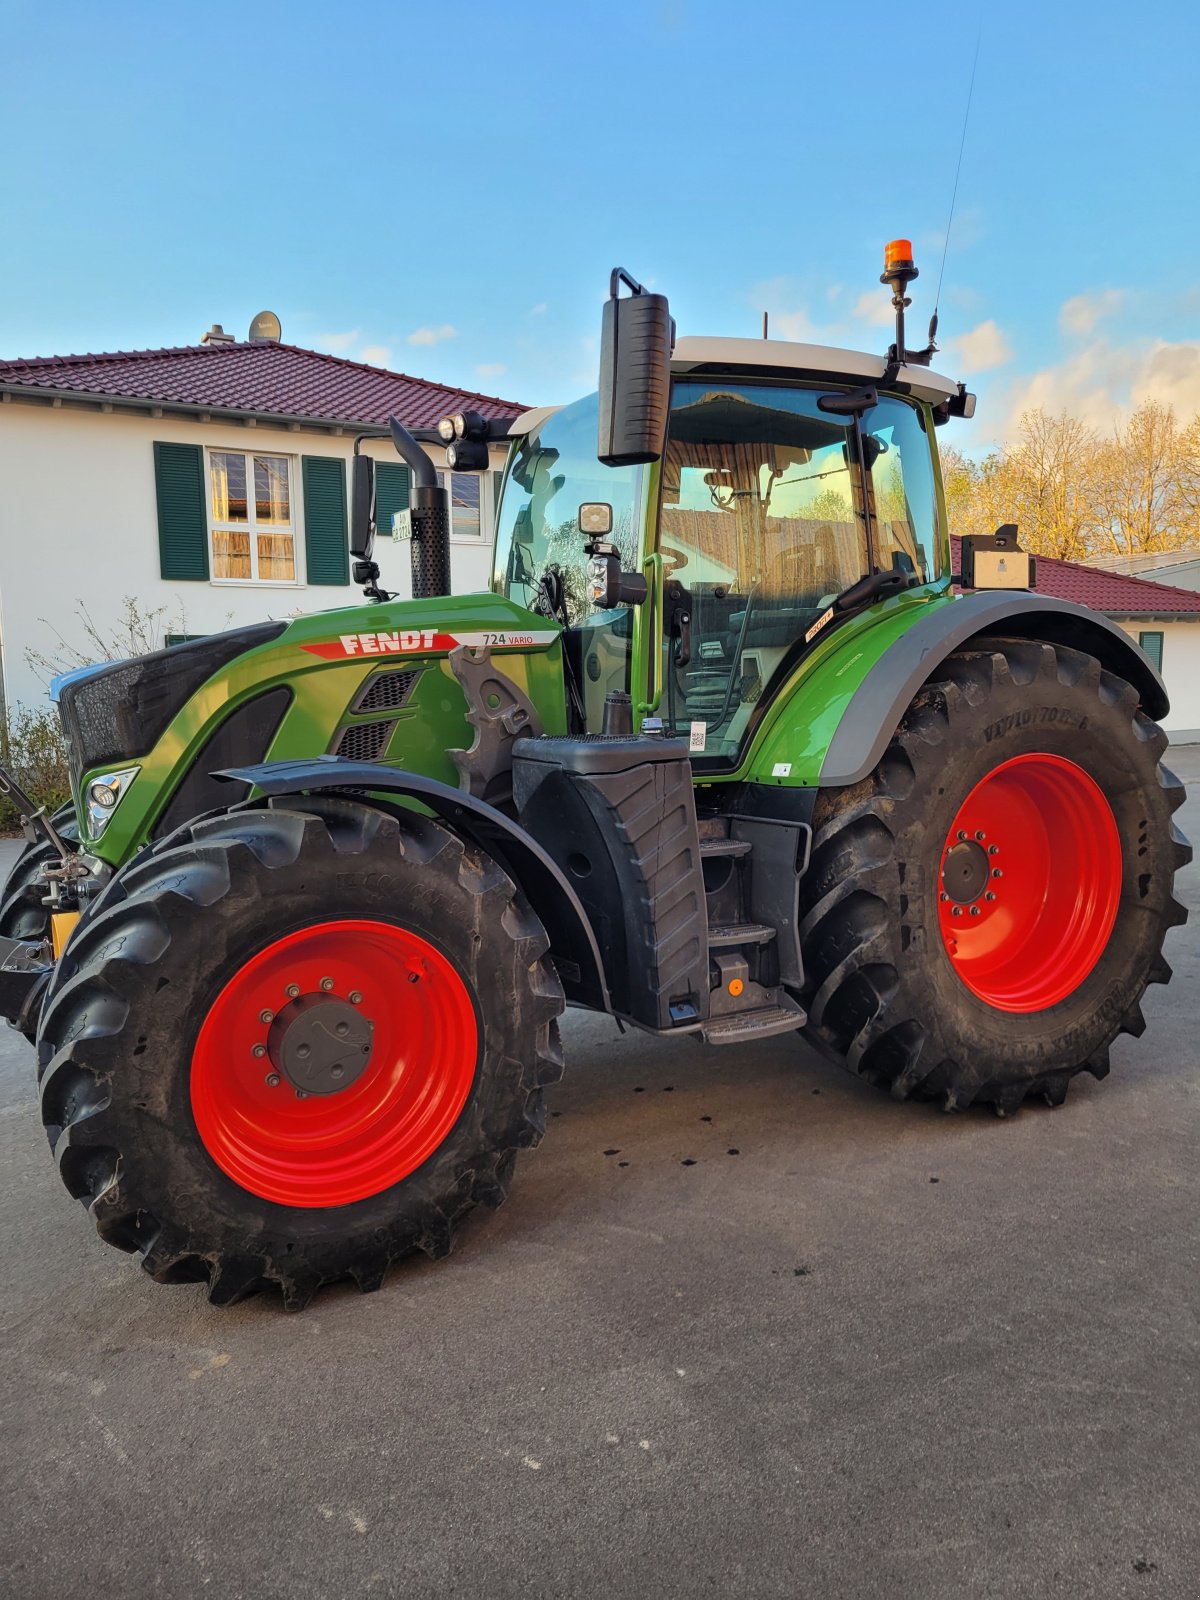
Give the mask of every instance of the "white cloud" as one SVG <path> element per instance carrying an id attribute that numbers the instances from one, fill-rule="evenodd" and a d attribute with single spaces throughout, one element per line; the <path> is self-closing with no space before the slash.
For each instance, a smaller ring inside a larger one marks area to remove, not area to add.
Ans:
<path id="1" fill-rule="evenodd" d="M 474 371 L 480 378 L 493 378 L 503 375 L 507 369 L 504 363 L 495 362 L 476 364 Z"/>
<path id="2" fill-rule="evenodd" d="M 1173 406 L 1180 419 L 1186 421 L 1200 410 L 1200 341 L 1145 342 L 1117 345 L 1101 338 L 1092 340 L 1056 365 L 1047 367 L 1013 384 L 998 410 L 997 439 L 1011 437 L 1023 412 L 1040 408 L 1054 414 L 1064 411 L 1105 432 L 1127 411 L 1151 398 Z"/>
<path id="3" fill-rule="evenodd" d="M 316 343 L 333 353 L 341 354 L 345 352 L 358 342 L 361 330 L 355 329 L 350 331 L 325 333 L 318 335 Z"/>
<path id="4" fill-rule="evenodd" d="M 539 302 L 529 309 L 528 316 L 539 316 L 545 314 L 548 308 L 546 302 Z"/>
<path id="5" fill-rule="evenodd" d="M 953 352 L 966 370 L 971 373 L 982 372 L 1005 364 L 1012 359 L 1012 351 L 1004 335 L 993 320 L 987 320 L 961 335 L 947 340 L 945 348 Z"/>
<path id="6" fill-rule="evenodd" d="M 370 344 L 363 347 L 357 358 L 365 364 L 381 367 L 387 367 L 391 354 L 390 347 L 374 344 Z"/>
<path id="7" fill-rule="evenodd" d="M 873 326 L 885 327 L 893 324 L 895 315 L 890 296 L 882 286 L 877 291 L 866 291 L 860 295 L 854 306 L 854 317 Z M 906 337 L 906 343 L 911 348 L 910 342 Z"/>
<path id="8" fill-rule="evenodd" d="M 1100 321 L 1112 315 L 1120 308 L 1125 298 L 1123 290 L 1109 289 L 1104 291 L 1086 292 L 1069 298 L 1060 309 L 1059 321 L 1062 332 L 1084 338 L 1092 333 Z"/>
<path id="9" fill-rule="evenodd" d="M 457 337 L 457 329 L 449 324 L 443 324 L 436 327 L 426 326 L 418 329 L 408 335 L 407 339 L 410 344 L 420 346 L 432 346 L 453 338 Z"/>

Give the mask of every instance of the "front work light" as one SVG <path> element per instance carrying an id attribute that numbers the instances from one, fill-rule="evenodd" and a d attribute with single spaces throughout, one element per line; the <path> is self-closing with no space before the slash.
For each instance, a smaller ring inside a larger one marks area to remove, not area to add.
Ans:
<path id="1" fill-rule="evenodd" d="M 105 830 L 118 804 L 140 768 L 136 766 L 99 775 L 88 782 L 85 795 L 89 836 L 94 839 L 99 837 Z"/>
<path id="2" fill-rule="evenodd" d="M 456 437 L 455 426 L 455 419 L 451 417 L 444 417 L 437 423 L 437 431 L 439 436 L 444 442 L 448 443 Z"/>

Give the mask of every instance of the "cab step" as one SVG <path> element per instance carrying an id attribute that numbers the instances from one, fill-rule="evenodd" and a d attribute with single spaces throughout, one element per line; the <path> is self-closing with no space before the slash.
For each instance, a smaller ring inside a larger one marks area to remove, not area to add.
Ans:
<path id="1" fill-rule="evenodd" d="M 726 837 L 702 837 L 700 839 L 700 853 L 702 858 L 716 858 L 743 857 L 752 850 L 752 845 L 749 841 L 737 840 Z"/>
<path id="2" fill-rule="evenodd" d="M 806 1011 L 786 994 L 782 994 L 777 1004 L 750 1011 L 721 1016 L 703 1024 L 700 1031 L 706 1043 L 716 1045 L 734 1044 L 773 1036 L 796 1030 L 806 1022 Z"/>
<path id="3" fill-rule="evenodd" d="M 764 945 L 775 939 L 776 929 L 767 925 L 752 923 L 728 923 L 709 926 L 708 937 L 710 948 L 721 948 L 742 945 Z"/>

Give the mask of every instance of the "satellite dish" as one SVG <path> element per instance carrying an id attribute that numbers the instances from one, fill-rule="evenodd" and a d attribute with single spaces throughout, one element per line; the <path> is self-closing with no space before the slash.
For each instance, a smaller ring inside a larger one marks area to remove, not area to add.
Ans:
<path id="1" fill-rule="evenodd" d="M 273 311 L 265 310 L 256 315 L 250 325 L 249 338 L 251 342 L 260 342 L 279 343 L 281 338 L 281 325 L 279 317 Z"/>

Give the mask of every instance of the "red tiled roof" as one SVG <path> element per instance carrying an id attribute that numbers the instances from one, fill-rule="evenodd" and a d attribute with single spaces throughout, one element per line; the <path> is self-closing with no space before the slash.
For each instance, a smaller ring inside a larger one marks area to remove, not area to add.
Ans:
<path id="1" fill-rule="evenodd" d="M 240 342 L 153 350 L 0 360 L 0 388 L 18 387 L 248 413 L 368 425 L 385 424 L 394 413 L 410 428 L 431 429 L 443 416 L 468 407 L 489 418 L 511 418 L 526 408 L 518 403 L 450 387 L 292 345 Z"/>
<path id="2" fill-rule="evenodd" d="M 1035 591 L 1060 599 L 1074 602 L 1112 616 L 1177 615 L 1181 618 L 1200 617 L 1200 592 L 1106 571 L 1074 562 L 1037 555 Z M 961 540 L 952 536 L 952 564 L 955 571 L 960 569 Z"/>

